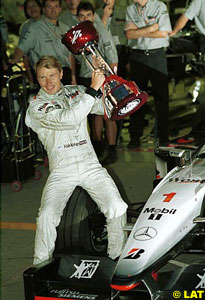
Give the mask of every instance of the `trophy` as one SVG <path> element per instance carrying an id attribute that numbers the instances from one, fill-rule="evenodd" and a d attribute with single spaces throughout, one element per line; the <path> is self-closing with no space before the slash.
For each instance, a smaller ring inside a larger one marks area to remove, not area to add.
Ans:
<path id="1" fill-rule="evenodd" d="M 139 109 L 146 101 L 148 97 L 147 93 L 139 89 L 135 82 L 126 80 L 116 75 L 110 67 L 105 61 L 103 57 L 97 47 L 98 38 L 98 34 L 92 22 L 90 21 L 84 21 L 71 28 L 63 37 L 62 42 L 73 54 L 77 55 L 81 55 L 86 61 L 92 70 L 96 69 L 93 64 L 89 58 L 90 56 L 87 54 L 93 54 L 96 58 L 100 58 L 101 63 L 100 68 L 103 72 L 105 76 L 105 80 L 102 87 L 103 98 L 105 117 L 114 121 L 122 119 L 130 115 Z"/>

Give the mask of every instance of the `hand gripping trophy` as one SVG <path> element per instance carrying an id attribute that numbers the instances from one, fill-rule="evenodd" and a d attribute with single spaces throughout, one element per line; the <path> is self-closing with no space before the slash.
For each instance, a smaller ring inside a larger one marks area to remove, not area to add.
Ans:
<path id="1" fill-rule="evenodd" d="M 124 118 L 130 115 L 139 109 L 146 101 L 148 97 L 147 93 L 139 89 L 135 82 L 126 80 L 116 75 L 110 67 L 105 61 L 97 47 L 98 38 L 98 34 L 92 22 L 90 21 L 84 21 L 71 28 L 62 38 L 62 42 L 73 54 L 78 55 L 82 55 L 91 68 L 92 69 L 96 69 L 88 57 L 90 53 L 97 58 L 99 58 L 102 63 L 99 68 L 104 71 L 105 79 L 102 89 L 104 106 L 105 113 L 105 117 L 116 121 Z"/>

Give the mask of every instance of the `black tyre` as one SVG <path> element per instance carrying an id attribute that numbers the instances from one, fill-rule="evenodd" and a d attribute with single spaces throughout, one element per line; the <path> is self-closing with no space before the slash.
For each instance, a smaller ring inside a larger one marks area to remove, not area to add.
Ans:
<path id="1" fill-rule="evenodd" d="M 66 206 L 60 223 L 57 229 L 57 238 L 55 248 L 55 253 L 59 253 L 66 252 L 66 250 L 73 250 L 78 252 L 89 253 L 97 253 L 102 255 L 106 253 L 107 243 L 107 234 L 105 224 L 105 219 L 104 215 L 100 212 L 97 206 L 86 191 L 79 187 L 77 187 L 74 191 L 68 202 Z"/>

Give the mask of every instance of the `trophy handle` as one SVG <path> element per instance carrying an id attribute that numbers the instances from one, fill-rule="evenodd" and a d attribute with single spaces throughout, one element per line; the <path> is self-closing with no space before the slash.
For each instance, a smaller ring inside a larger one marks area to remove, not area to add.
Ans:
<path id="1" fill-rule="evenodd" d="M 89 50 L 89 52 L 93 55 L 97 57 L 100 57 L 102 61 L 102 66 L 101 64 L 100 68 L 104 73 L 105 76 L 109 76 L 114 74 L 113 70 L 111 68 L 107 62 L 104 59 L 102 55 L 94 43 L 90 43 L 92 44 L 87 45 L 86 49 L 84 48 L 81 53 L 81 54 L 88 64 L 92 70 L 95 70 L 95 68 L 91 62 L 88 58 L 85 53 L 85 51 Z"/>

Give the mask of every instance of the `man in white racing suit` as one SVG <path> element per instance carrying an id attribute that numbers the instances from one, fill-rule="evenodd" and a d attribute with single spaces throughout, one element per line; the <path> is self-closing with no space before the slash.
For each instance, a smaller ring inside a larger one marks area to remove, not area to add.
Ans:
<path id="1" fill-rule="evenodd" d="M 99 162 L 92 146 L 87 128 L 87 115 L 90 113 L 103 114 L 103 110 L 102 99 L 97 98 L 97 93 L 104 81 L 104 75 L 98 68 L 93 72 L 92 77 L 91 86 L 87 89 L 82 86 L 63 86 L 61 80 L 63 73 L 62 69 L 57 59 L 51 56 L 44 56 L 36 63 L 36 70 L 37 78 L 41 88 L 36 97 L 30 103 L 26 115 L 26 125 L 36 132 L 47 153 L 49 161 L 49 169 L 50 173 L 43 191 L 37 222 L 34 257 L 33 265 L 36 265 L 52 257 L 55 246 L 55 242 L 57 235 L 56 228 L 59 224 L 64 209 L 68 201 L 76 186 L 80 186 L 88 192 L 106 218 L 108 235 L 108 256 L 113 259 L 117 257 L 121 254 L 126 238 L 123 228 L 126 220 L 126 214 L 127 204 L 123 201 L 113 180 Z"/>

